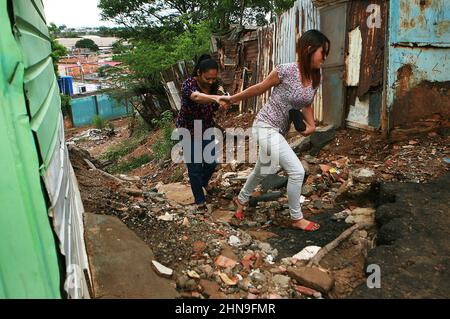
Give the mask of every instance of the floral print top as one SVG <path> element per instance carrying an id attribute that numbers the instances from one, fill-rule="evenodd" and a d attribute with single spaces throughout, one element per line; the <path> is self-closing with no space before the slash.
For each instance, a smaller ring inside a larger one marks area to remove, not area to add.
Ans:
<path id="1" fill-rule="evenodd" d="M 260 110 L 255 119 L 256 121 L 260 121 L 268 124 L 280 130 L 280 134 L 284 135 L 288 132 L 290 124 L 289 121 L 289 110 L 293 108 L 301 109 L 302 108 L 308 106 L 312 103 L 317 90 L 312 87 L 312 85 L 305 87 L 302 84 L 299 69 L 297 63 L 288 63 L 275 66 L 281 83 L 273 89 L 273 91 L 266 105 Z"/>
<path id="2" fill-rule="evenodd" d="M 182 86 L 181 107 L 178 115 L 176 119 L 176 127 L 181 128 L 186 128 L 190 131 L 192 136 L 194 133 L 194 120 L 202 120 L 202 133 L 207 129 L 215 126 L 213 115 L 215 111 L 220 107 L 218 103 L 201 104 L 195 102 L 190 99 L 191 94 L 196 91 L 201 92 L 201 91 L 195 78 L 190 76 L 186 81 L 183 82 Z"/>

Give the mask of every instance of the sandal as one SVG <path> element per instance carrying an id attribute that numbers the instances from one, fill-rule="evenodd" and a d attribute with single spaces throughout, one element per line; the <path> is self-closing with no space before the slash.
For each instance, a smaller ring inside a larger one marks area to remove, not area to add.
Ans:
<path id="1" fill-rule="evenodd" d="M 244 212 L 245 208 L 248 204 L 244 204 L 239 201 L 238 197 L 234 197 L 233 200 L 233 202 L 238 208 L 239 209 L 239 206 L 243 206 L 244 208 L 240 209 L 242 210 L 237 210 L 235 214 L 234 215 L 237 219 L 242 220 L 245 218 L 245 214 Z"/>
<path id="2" fill-rule="evenodd" d="M 198 214 L 207 214 L 209 211 L 207 206 L 206 203 L 202 203 L 204 204 L 197 205 L 195 213 Z"/>
<path id="3" fill-rule="evenodd" d="M 296 229 L 301 229 L 301 230 L 310 232 L 319 230 L 320 226 L 320 224 L 316 223 L 311 221 L 304 229 L 296 226 L 294 225 L 300 220 L 294 220 L 296 221 L 292 221 L 291 226 Z"/>

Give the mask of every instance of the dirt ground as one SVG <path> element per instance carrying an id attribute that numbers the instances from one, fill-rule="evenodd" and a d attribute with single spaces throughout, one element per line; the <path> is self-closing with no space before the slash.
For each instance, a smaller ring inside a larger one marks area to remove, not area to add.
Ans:
<path id="1" fill-rule="evenodd" d="M 228 276 L 239 275 L 245 279 L 254 277 L 254 273 L 242 267 L 249 253 L 255 253 L 254 269 L 258 265 L 267 281 L 249 289 L 221 283 L 218 294 L 230 298 L 269 298 L 275 296 L 286 298 L 304 298 L 305 294 L 299 293 L 298 283 L 290 284 L 289 288 L 275 289 L 270 278 L 277 273 L 286 275 L 286 268 L 299 266 L 290 258 L 305 247 L 314 245 L 322 247 L 340 235 L 350 224 L 332 217 L 337 213 L 361 207 L 377 207 L 381 204 L 380 191 L 386 183 L 399 182 L 426 183 L 442 176 L 448 171 L 448 165 L 444 159 L 449 157 L 448 144 L 448 135 L 433 131 L 396 142 L 390 142 L 382 138 L 380 134 L 348 129 L 337 130 L 335 138 L 315 157 L 311 157 L 307 151 L 298 152 L 300 159 L 307 159 L 309 177 L 304 183 L 312 189 L 305 197 L 303 208 L 305 216 L 321 224 L 321 231 L 314 233 L 302 232 L 284 227 L 287 217 L 285 186 L 280 189 L 283 194 L 279 199 L 261 203 L 248 211 L 248 216 L 243 223 L 233 219 L 224 223 L 218 222 L 209 216 L 195 214 L 193 205 L 181 205 L 156 196 L 155 185 L 181 182 L 187 185 L 187 174 L 183 164 L 175 164 L 170 161 L 159 163 L 151 162 L 126 174 L 137 179 L 119 182 L 96 171 L 90 170 L 84 159 L 88 158 L 101 169 L 100 156 L 112 145 L 116 145 L 128 139 L 127 119 L 112 122 L 117 131 L 116 135 L 98 141 L 84 140 L 78 141 L 70 153 L 86 211 L 117 216 L 122 221 L 150 246 L 159 262 L 174 269 L 179 278 L 186 277 L 187 270 L 194 270 L 206 279 L 220 283 L 217 270 L 210 273 L 208 267 L 217 268 L 215 264 L 216 258 L 225 254 L 240 262 Z M 365 283 L 366 277 L 365 269 L 367 256 L 379 242 L 377 235 L 379 225 L 379 211 L 376 212 L 376 225 L 353 235 L 323 258 L 320 264 L 335 279 L 334 289 L 325 294 L 328 298 L 344 298 L 352 295 L 355 288 Z M 233 167 L 229 164 L 221 164 L 212 179 L 219 190 L 208 200 L 213 206 L 212 210 L 232 211 L 234 207 L 230 200 L 239 190 L 245 180 L 222 179 L 223 174 L 244 171 L 253 165 L 243 164 Z M 236 126 L 250 127 L 253 120 L 253 114 L 236 115 L 219 118 L 219 125 L 224 128 Z M 151 147 L 157 139 L 161 137 L 161 131 L 150 134 L 146 141 L 125 158 L 135 157 L 151 151 Z M 371 170 L 374 174 L 368 183 L 353 181 L 352 174 L 361 168 Z M 248 245 L 237 248 L 229 244 L 230 235 L 244 239 L 252 234 Z M 180 290 L 186 293 L 185 297 L 200 297 L 199 293 L 187 287 L 180 278 L 178 284 Z M 70 129 L 66 134 L 67 139 L 82 133 L 84 129 Z M 165 214 L 173 215 L 173 220 L 169 222 L 159 218 Z M 259 260 L 275 254 L 274 263 Z M 258 232 L 268 232 L 268 238 L 258 238 Z M 270 250 L 263 243 L 269 243 Z"/>

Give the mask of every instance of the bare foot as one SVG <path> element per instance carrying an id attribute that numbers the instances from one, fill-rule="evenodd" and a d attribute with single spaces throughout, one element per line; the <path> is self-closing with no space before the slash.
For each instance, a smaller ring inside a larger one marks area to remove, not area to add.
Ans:
<path id="1" fill-rule="evenodd" d="M 298 220 L 292 221 L 292 227 L 301 229 L 307 231 L 315 231 L 319 229 L 320 227 L 321 226 L 317 223 L 309 221 L 305 219 L 302 219 Z"/>

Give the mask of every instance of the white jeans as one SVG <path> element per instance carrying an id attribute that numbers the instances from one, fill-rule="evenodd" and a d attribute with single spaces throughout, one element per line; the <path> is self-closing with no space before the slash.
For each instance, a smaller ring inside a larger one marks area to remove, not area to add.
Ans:
<path id="1" fill-rule="evenodd" d="M 304 169 L 299 159 L 286 140 L 279 132 L 279 130 L 263 122 L 257 121 L 253 124 L 252 133 L 257 140 L 259 147 L 258 158 L 254 168 L 240 192 L 238 198 L 241 203 L 247 203 L 250 196 L 256 187 L 267 175 L 276 173 L 280 165 L 288 174 L 288 181 L 287 188 L 288 202 L 292 220 L 298 220 L 303 218 L 300 201 L 301 191 L 305 173 Z"/>

